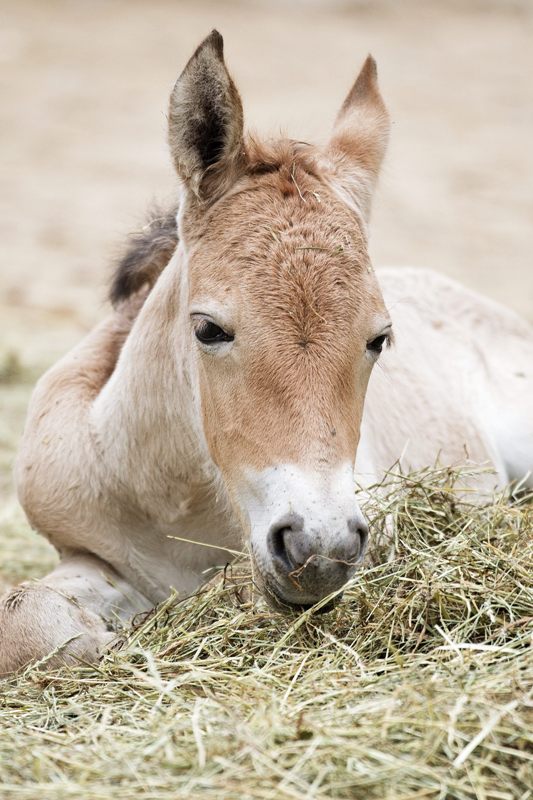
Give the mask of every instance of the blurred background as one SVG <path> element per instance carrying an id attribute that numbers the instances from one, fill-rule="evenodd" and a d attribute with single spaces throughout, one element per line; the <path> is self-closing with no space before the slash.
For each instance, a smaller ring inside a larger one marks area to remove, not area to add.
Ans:
<path id="1" fill-rule="evenodd" d="M 171 198 L 176 186 L 166 146 L 166 102 L 174 80 L 201 39 L 216 25 L 225 37 L 227 61 L 241 91 L 248 125 L 266 134 L 286 133 L 305 140 L 326 140 L 336 113 L 369 50 L 378 60 L 381 88 L 393 119 L 391 144 L 374 207 L 370 250 L 376 266 L 411 264 L 436 268 L 507 304 L 533 321 L 533 4 L 527 0 L 423 0 L 323 1 L 243 0 L 0 0 L 0 585 L 34 574 L 43 574 L 57 558 L 46 542 L 31 533 L 12 490 L 12 465 L 32 387 L 38 375 L 71 346 L 107 311 L 106 296 L 110 266 L 127 232 L 141 226 L 145 207 L 151 200 Z"/>
<path id="2" fill-rule="evenodd" d="M 15 351 L 24 364 L 46 365 L 66 349 L 105 312 L 106 285 L 111 262 L 126 233 L 141 224 L 145 207 L 153 198 L 171 198 L 175 182 L 166 147 L 166 102 L 173 81 L 200 40 L 215 26 L 224 34 L 227 61 L 242 94 L 248 126 L 268 134 L 283 132 L 308 140 L 326 140 L 334 117 L 368 51 L 378 60 L 381 89 L 393 119 L 391 145 L 375 203 L 370 248 L 375 265 L 422 264 L 445 272 L 533 317 L 533 3 L 516 1 L 336 2 L 149 0 L 2 0 L 0 26 L 0 133 L 2 190 L 0 196 L 0 333 L 3 350 Z"/>

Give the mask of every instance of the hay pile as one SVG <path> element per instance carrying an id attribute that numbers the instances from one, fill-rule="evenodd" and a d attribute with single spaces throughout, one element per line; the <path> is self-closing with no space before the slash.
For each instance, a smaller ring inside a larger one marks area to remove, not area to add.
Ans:
<path id="1" fill-rule="evenodd" d="M 254 595 L 246 564 L 233 566 L 195 597 L 180 602 L 174 597 L 131 630 L 123 648 L 109 655 L 97 669 L 82 666 L 48 675 L 36 668 L 0 688 L 0 796 L 4 798 L 75 798 L 79 800 L 167 800 L 203 798 L 220 800 L 304 798 L 360 798 L 381 800 L 407 798 L 475 798 L 479 800 L 525 800 L 531 796 L 533 781 L 533 674 L 532 629 L 533 505 L 510 506 L 502 497 L 481 508 L 460 500 L 454 487 L 457 476 L 441 469 L 391 482 L 384 499 L 375 501 L 374 516 L 396 520 L 395 552 L 383 547 L 384 564 L 363 569 L 333 613 L 284 617 L 268 610 Z"/>

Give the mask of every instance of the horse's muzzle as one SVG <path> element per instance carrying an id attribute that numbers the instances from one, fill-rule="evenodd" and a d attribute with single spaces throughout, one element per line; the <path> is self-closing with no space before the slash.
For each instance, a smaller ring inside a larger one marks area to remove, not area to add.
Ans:
<path id="1" fill-rule="evenodd" d="M 368 538 L 368 527 L 362 516 L 350 518 L 343 527 L 334 532 L 306 531 L 303 519 L 296 515 L 287 515 L 272 525 L 267 536 L 267 563 L 263 562 L 264 582 L 267 596 L 276 606 L 292 609 L 307 609 L 329 595 L 340 590 L 353 575 L 364 554 Z"/>

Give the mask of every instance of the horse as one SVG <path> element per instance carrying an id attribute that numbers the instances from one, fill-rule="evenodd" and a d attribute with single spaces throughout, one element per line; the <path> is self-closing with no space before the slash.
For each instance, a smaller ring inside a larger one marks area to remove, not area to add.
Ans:
<path id="1" fill-rule="evenodd" d="M 224 61 L 222 36 L 213 30 L 191 57 L 171 92 L 168 121 L 170 150 L 179 180 L 176 207 L 157 215 L 131 242 L 112 282 L 113 311 L 39 380 L 33 394 L 15 470 L 18 495 L 31 526 L 55 545 L 61 561 L 47 577 L 9 590 L 0 603 L 0 674 L 9 674 L 37 660 L 48 666 L 97 661 L 129 619 L 166 599 L 173 587 L 182 597 L 197 590 L 210 570 L 247 546 L 257 586 L 273 607 L 286 611 L 306 609 L 340 591 L 362 562 L 368 539 L 368 524 L 359 506 L 365 490 L 397 462 L 409 470 L 439 462 L 490 464 L 493 474 L 479 473 L 477 485 L 504 486 L 515 481 L 532 488 L 533 444 L 533 329 L 513 312 L 429 270 L 402 268 L 374 271 L 367 249 L 370 206 L 389 134 L 389 117 L 378 87 L 375 61 L 369 55 L 338 113 L 329 143 L 321 147 L 288 139 L 262 141 L 244 132 L 242 102 Z"/>

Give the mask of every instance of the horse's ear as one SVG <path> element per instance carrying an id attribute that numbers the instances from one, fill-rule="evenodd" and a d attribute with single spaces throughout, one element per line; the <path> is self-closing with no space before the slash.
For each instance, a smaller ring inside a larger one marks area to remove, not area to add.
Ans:
<path id="1" fill-rule="evenodd" d="M 201 43 L 189 61 L 175 85 L 170 98 L 169 117 L 169 140 L 172 157 L 179 176 L 190 190 L 201 200 L 207 202 L 213 201 L 225 191 L 240 173 L 244 159 L 243 136 L 243 112 L 239 94 L 226 68 L 223 57 L 223 38 L 217 31 L 213 30 L 211 34 Z"/>
<path id="2" fill-rule="evenodd" d="M 328 155 L 333 163 L 335 175 L 338 184 L 351 200 L 362 212 L 366 219 L 369 215 L 372 195 L 387 145 L 389 130 L 389 117 L 378 88 L 376 63 L 372 57 L 368 56 L 337 117 L 332 137 L 328 146 Z"/>

